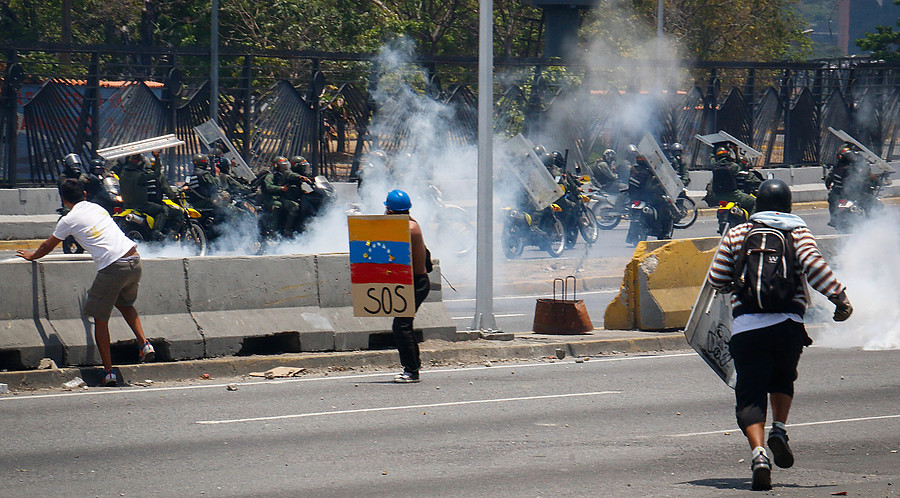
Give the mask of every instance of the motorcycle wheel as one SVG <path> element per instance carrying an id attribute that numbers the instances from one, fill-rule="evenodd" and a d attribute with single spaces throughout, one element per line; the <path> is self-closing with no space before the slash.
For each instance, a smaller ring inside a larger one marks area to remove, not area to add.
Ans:
<path id="1" fill-rule="evenodd" d="M 437 223 L 436 234 L 441 243 L 442 247 L 446 247 L 449 253 L 459 256 L 463 256 L 474 249 L 476 242 L 476 232 L 474 227 L 469 221 L 469 215 L 464 209 L 456 206 L 446 206 L 437 213 Z"/>
<path id="2" fill-rule="evenodd" d="M 581 215 L 579 219 L 579 230 L 586 243 L 591 244 L 595 243 L 599 237 L 598 219 L 592 211 L 583 206 Z"/>
<path id="3" fill-rule="evenodd" d="M 507 222 L 504 227 L 501 238 L 501 243 L 505 256 L 509 259 L 515 259 L 521 255 L 524 249 L 525 243 L 523 236 L 519 227 L 515 223 Z"/>
<path id="4" fill-rule="evenodd" d="M 548 222 L 543 223 L 544 227 L 544 231 L 547 239 L 544 243 L 542 248 L 547 251 L 550 256 L 555 257 L 560 257 L 563 253 L 566 247 L 566 231 L 562 222 L 557 216 L 551 216 Z"/>
<path id="5" fill-rule="evenodd" d="M 595 219 L 599 228 L 603 230 L 610 230 L 616 227 L 620 223 L 622 216 L 614 211 L 616 210 L 607 204 L 595 204 L 591 211 L 595 215 Z"/>
<path id="6" fill-rule="evenodd" d="M 685 229 L 693 225 L 696 221 L 698 217 L 698 209 L 694 201 L 687 197 L 679 197 L 675 202 L 677 208 L 681 217 L 681 218 L 676 221 L 674 225 L 675 228 Z"/>
<path id="7" fill-rule="evenodd" d="M 80 254 L 84 253 L 84 248 L 71 236 L 69 236 L 63 241 L 62 248 L 64 254 Z"/>
<path id="8" fill-rule="evenodd" d="M 181 243 L 184 248 L 191 248 L 194 256 L 205 256 L 208 248 L 208 242 L 206 234 L 200 224 L 192 220 L 189 223 L 185 231 L 181 236 Z"/>

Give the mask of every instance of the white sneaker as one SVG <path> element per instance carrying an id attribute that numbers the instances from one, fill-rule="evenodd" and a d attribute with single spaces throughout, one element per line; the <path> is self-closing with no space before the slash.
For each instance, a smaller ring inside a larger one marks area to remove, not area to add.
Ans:
<path id="1" fill-rule="evenodd" d="M 148 362 L 152 361 L 155 357 L 155 349 L 149 341 L 146 341 L 140 350 L 140 358 L 142 362 Z"/>
<path id="2" fill-rule="evenodd" d="M 416 383 L 420 382 L 418 371 L 414 373 L 405 371 L 404 372 L 395 376 L 394 381 L 396 383 Z"/>

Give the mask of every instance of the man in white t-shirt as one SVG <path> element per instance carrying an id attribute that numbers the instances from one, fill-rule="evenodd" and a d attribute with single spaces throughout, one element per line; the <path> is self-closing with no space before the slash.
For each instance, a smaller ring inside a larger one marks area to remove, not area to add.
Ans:
<path id="1" fill-rule="evenodd" d="M 135 242 L 126 237 L 103 207 L 84 200 L 85 196 L 82 183 L 67 179 L 59 187 L 60 195 L 65 206 L 71 211 L 59 220 L 53 234 L 34 251 L 17 250 L 17 255 L 27 260 L 32 261 L 47 255 L 63 240 L 70 235 L 91 254 L 93 261 L 98 265 L 98 272 L 88 294 L 83 313 L 94 318 L 95 330 L 95 339 L 105 371 L 103 386 L 115 386 L 118 381 L 117 373 L 113 371 L 110 350 L 109 319 L 113 307 L 118 308 L 138 340 L 141 361 L 151 361 L 155 355 L 154 348 L 145 337 L 137 310 L 134 306 L 142 272 L 140 259 Z"/>

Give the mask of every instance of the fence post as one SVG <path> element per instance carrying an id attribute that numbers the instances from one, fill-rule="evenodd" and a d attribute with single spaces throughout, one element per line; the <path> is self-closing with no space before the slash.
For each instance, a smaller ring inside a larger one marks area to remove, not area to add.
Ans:
<path id="1" fill-rule="evenodd" d="M 249 159 L 251 132 L 251 94 L 252 74 L 251 69 L 252 59 L 252 55 L 245 55 L 241 79 L 243 87 L 241 90 L 242 106 L 242 137 L 241 154 L 245 159 Z"/>
<path id="2" fill-rule="evenodd" d="M 793 83 L 792 74 L 790 69 L 785 69 L 782 78 L 782 83 L 781 90 L 784 118 L 783 155 L 782 161 L 786 165 L 793 165 L 795 161 L 794 154 L 794 147 L 791 142 L 792 138 L 791 121 L 791 106 L 792 84 Z"/>
<path id="3" fill-rule="evenodd" d="M 25 76 L 19 63 L 16 50 L 11 50 L 8 54 L 7 68 L 4 85 L 0 91 L 0 112 L 5 112 L 7 129 L 0 131 L 0 136 L 6 135 L 7 159 L 7 182 L 9 186 L 15 188 L 17 181 L 17 127 L 18 123 L 17 116 L 17 95 Z M 4 144 L 0 143 L 0 148 Z"/>

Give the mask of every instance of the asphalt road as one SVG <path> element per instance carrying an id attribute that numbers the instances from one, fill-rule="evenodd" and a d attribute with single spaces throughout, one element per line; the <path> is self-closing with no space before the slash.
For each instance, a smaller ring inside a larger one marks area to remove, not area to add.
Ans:
<path id="1" fill-rule="evenodd" d="M 241 383 L 231 392 L 222 381 L 153 387 L 94 389 L 86 393 L 0 396 L 0 477 L 3 496 L 711 496 L 749 495 L 749 451 L 733 420 L 733 392 L 719 381 L 694 353 L 679 352 L 647 356 L 602 356 L 577 364 L 573 360 L 425 370 L 422 384 L 394 385 L 388 372 Z M 900 351 L 831 350 L 813 347 L 802 356 L 796 402 L 788 427 L 797 462 L 791 470 L 774 469 L 775 494 L 789 496 L 824 496 L 844 492 L 852 496 L 893 496 L 900 485 L 900 390 L 896 378 Z"/>

